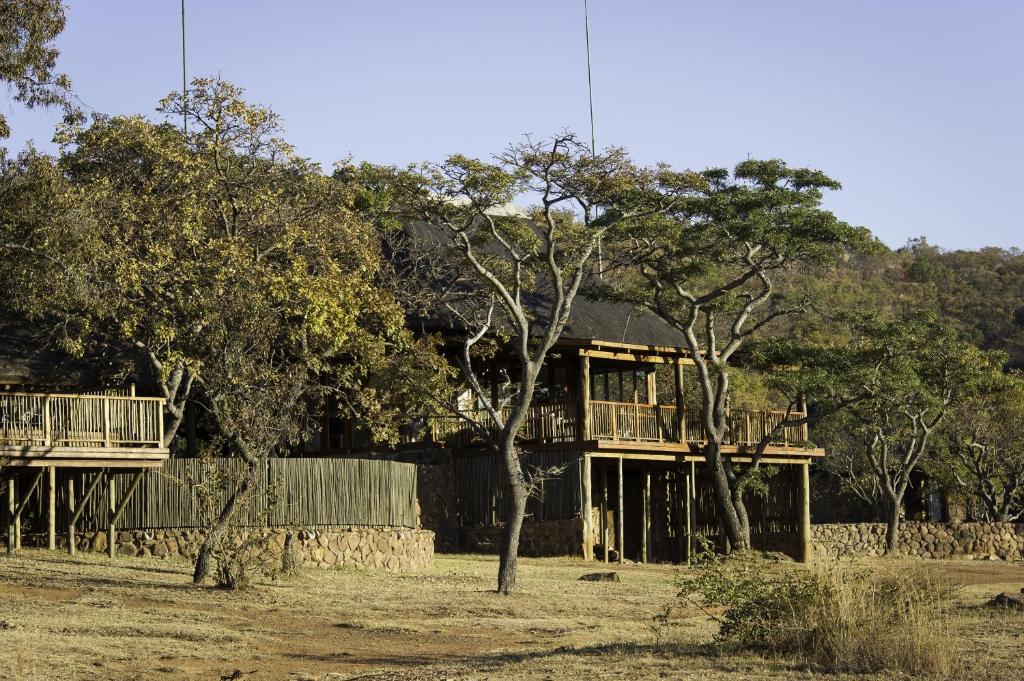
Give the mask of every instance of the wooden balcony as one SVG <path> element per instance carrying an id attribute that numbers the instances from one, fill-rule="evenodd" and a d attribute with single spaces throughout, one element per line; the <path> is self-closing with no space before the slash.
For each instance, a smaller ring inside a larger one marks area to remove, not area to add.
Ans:
<path id="1" fill-rule="evenodd" d="M 610 445 L 623 445 L 633 449 L 686 449 L 707 441 L 698 410 L 683 409 L 679 414 L 675 406 L 599 401 L 590 401 L 589 406 L 589 432 L 584 432 L 579 421 L 580 407 L 575 402 L 537 405 L 530 409 L 520 438 L 524 444 L 551 445 L 571 443 L 604 448 Z M 482 444 L 480 427 L 485 427 L 491 418 L 481 409 L 468 414 L 479 427 L 468 424 L 464 418 L 453 415 L 436 416 L 426 419 L 426 431 L 407 439 L 407 444 L 429 441 L 449 447 L 458 448 Z M 728 428 L 724 444 L 735 452 L 755 446 L 787 416 L 785 410 L 731 410 L 728 417 Z M 807 439 L 806 426 L 785 427 L 770 446 L 774 450 L 806 447 Z"/>
<path id="2" fill-rule="evenodd" d="M 120 467 L 158 467 L 168 456 L 168 451 L 163 445 L 163 399 L 136 396 L 11 393 L 0 393 L 0 457 L 7 459 L 7 465 L 36 466 Z"/>

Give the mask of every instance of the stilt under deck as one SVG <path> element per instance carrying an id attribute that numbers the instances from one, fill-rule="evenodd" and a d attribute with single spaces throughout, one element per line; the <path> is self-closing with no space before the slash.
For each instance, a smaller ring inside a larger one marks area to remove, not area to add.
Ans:
<path id="1" fill-rule="evenodd" d="M 130 395 L 92 395 L 0 393 L 0 458 L 5 463 L 2 472 L 6 498 L 7 552 L 12 553 L 21 548 L 22 515 L 33 499 L 46 519 L 47 546 L 51 551 L 57 548 L 58 518 L 67 517 L 66 534 L 69 552 L 74 553 L 76 525 L 89 501 L 104 495 L 107 511 L 108 553 L 113 555 L 117 522 L 146 470 L 160 467 L 170 454 L 163 442 L 163 399 Z M 60 471 L 97 472 L 86 489 L 76 491 L 73 476 L 67 475 L 62 493 L 58 492 Z M 115 476 L 132 476 L 126 492 L 120 499 L 115 496 Z"/>
<path id="2" fill-rule="evenodd" d="M 716 526 L 704 460 L 700 455 L 672 455 L 631 451 L 606 452 L 597 450 L 582 455 L 584 557 L 609 562 L 690 562 L 698 549 L 698 537 L 724 539 L 719 531 L 710 529 Z M 820 449 L 777 451 L 761 459 L 763 463 L 781 465 L 772 490 L 765 499 L 751 501 L 751 521 L 755 526 L 754 547 L 780 550 L 803 562 L 810 561 L 809 466 L 811 459 L 824 454 Z M 738 453 L 730 458 L 738 464 L 750 459 Z"/>

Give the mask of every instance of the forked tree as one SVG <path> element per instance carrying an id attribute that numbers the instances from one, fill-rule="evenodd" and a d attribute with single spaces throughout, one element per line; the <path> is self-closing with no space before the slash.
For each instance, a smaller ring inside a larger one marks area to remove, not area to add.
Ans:
<path id="1" fill-rule="evenodd" d="M 677 203 L 672 211 L 649 221 L 645 228 L 621 236 L 615 252 L 621 265 L 608 283 L 612 295 L 639 304 L 681 332 L 695 365 L 706 441 L 700 448 L 714 493 L 716 509 L 728 541 L 734 549 L 750 548 L 750 524 L 743 493 L 758 471 L 758 462 L 741 470 L 723 452 L 729 428 L 730 372 L 743 346 L 768 331 L 774 321 L 806 312 L 811 301 L 797 292 L 780 287 L 777 276 L 794 267 L 811 264 L 833 264 L 846 253 L 869 245 L 868 231 L 846 224 L 821 207 L 823 191 L 839 189 L 840 184 L 818 171 L 788 168 L 783 162 L 750 160 L 738 164 L 732 173 L 720 168 L 700 172 L 685 200 Z M 780 425 L 786 427 L 804 422 L 797 416 Z M 763 453 L 767 439 L 758 448 Z"/>
<path id="2" fill-rule="evenodd" d="M 441 164 L 427 164 L 406 175 L 406 189 L 402 201 L 411 217 L 425 222 L 455 269 L 445 267 L 437 286 L 448 294 L 446 310 L 464 336 L 456 359 L 465 389 L 485 415 L 482 420 L 456 400 L 446 405 L 480 434 L 500 459 L 509 502 L 501 540 L 497 592 L 508 595 L 515 589 L 520 535 L 531 487 L 531 473 L 524 465 L 519 438 L 534 398 L 539 370 L 565 328 L 582 287 L 595 275 L 597 246 L 610 230 L 623 229 L 637 220 L 663 211 L 672 201 L 664 172 L 637 167 L 620 148 L 595 155 L 571 134 L 540 142 L 530 140 L 511 147 L 491 163 L 456 155 Z M 514 356 L 514 368 L 496 401 L 474 361 L 480 347 L 487 342 L 499 344 Z M 527 195 L 537 204 L 525 213 L 510 208 L 510 203 Z"/>
<path id="3" fill-rule="evenodd" d="M 854 389 L 864 390 L 869 397 L 826 420 L 821 433 L 830 449 L 824 463 L 826 469 L 839 477 L 845 488 L 871 504 L 880 506 L 887 524 L 885 547 L 887 554 L 894 550 L 903 513 L 904 500 L 914 476 L 928 457 L 938 455 L 940 430 L 954 402 L 961 396 L 975 391 L 978 377 L 1000 366 L 998 357 L 981 351 L 960 338 L 954 329 L 931 320 L 911 319 L 880 320 L 868 319 L 861 323 L 851 343 L 859 347 L 866 356 L 875 356 L 876 362 L 866 370 L 842 377 Z"/>

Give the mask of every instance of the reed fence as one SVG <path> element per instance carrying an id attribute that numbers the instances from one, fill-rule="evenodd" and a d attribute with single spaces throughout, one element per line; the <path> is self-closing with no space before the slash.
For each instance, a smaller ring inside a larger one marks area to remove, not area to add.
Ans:
<path id="1" fill-rule="evenodd" d="M 255 524 L 263 516 L 272 527 L 362 526 L 415 528 L 417 523 L 416 504 L 416 464 L 386 460 L 333 458 L 281 458 L 268 460 L 258 473 L 257 492 L 240 510 L 243 524 Z M 161 469 L 146 472 L 118 522 L 118 529 L 137 530 L 202 527 L 201 494 L 195 483 L 205 476 L 218 475 L 228 482 L 220 492 L 222 502 L 246 472 L 245 463 L 237 459 L 206 460 L 181 458 L 168 460 Z M 106 528 L 109 503 L 105 493 L 107 486 L 104 481 L 88 502 L 77 525 L 82 531 Z M 82 472 L 66 469 L 60 471 L 58 508 L 64 509 L 64 525 L 69 520 L 66 499 L 68 478 L 72 479 L 79 497 L 96 475 L 105 476 L 104 472 Z M 119 499 L 130 483 L 131 476 L 115 475 L 115 493 Z"/>

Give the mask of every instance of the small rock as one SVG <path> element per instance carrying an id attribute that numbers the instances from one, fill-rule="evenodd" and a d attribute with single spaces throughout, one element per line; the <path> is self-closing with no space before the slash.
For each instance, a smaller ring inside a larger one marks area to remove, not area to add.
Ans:
<path id="1" fill-rule="evenodd" d="M 621 582 L 617 572 L 611 571 L 613 572 L 596 572 L 583 575 L 579 577 L 579 581 Z"/>
<path id="2" fill-rule="evenodd" d="M 1001 607 L 1019 610 L 1024 610 L 1024 588 L 1022 592 L 1018 594 L 1008 592 L 1004 592 L 998 595 L 988 602 L 988 605 L 994 607 Z"/>

